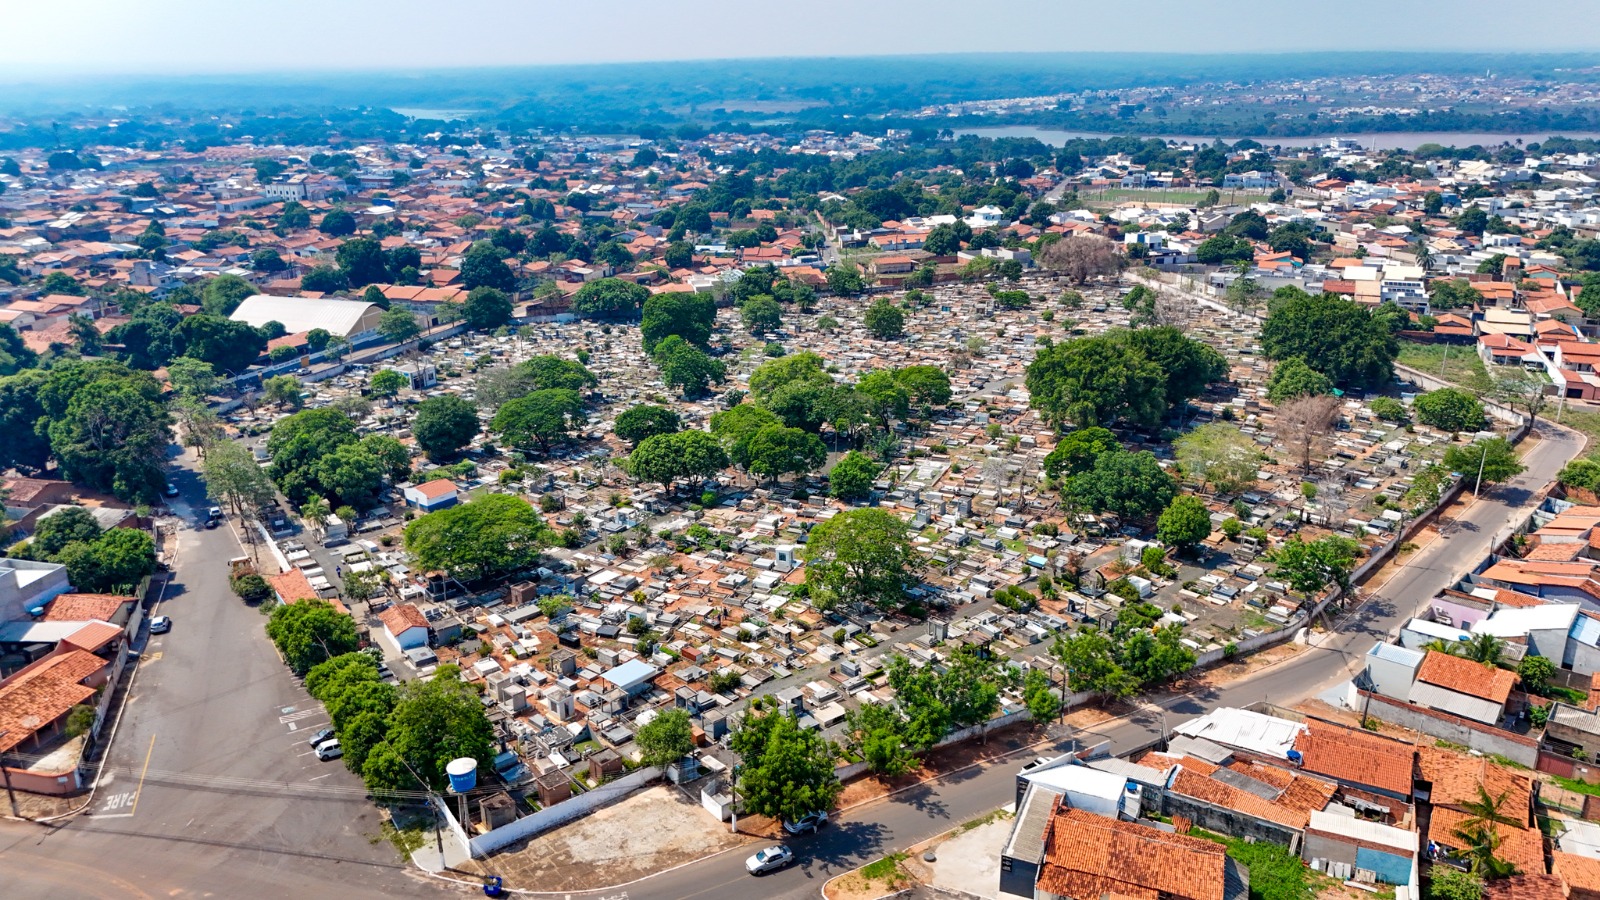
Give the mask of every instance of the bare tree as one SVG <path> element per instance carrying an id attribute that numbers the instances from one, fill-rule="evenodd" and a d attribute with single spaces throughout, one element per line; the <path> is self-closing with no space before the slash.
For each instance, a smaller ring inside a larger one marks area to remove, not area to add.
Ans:
<path id="1" fill-rule="evenodd" d="M 1045 248 L 1040 258 L 1041 265 L 1054 271 L 1060 272 L 1077 282 L 1084 283 L 1094 276 L 1116 274 L 1126 263 L 1126 259 L 1113 243 L 1105 238 L 1089 235 L 1075 235 L 1054 243 Z"/>
<path id="2" fill-rule="evenodd" d="M 1535 422 L 1551 396 L 1546 391 L 1548 386 L 1545 382 L 1525 374 L 1502 376 L 1495 381 L 1493 396 L 1505 404 L 1522 410 L 1528 415 L 1530 427 Z"/>
<path id="3" fill-rule="evenodd" d="M 1308 395 L 1284 402 L 1277 407 L 1275 433 L 1279 441 L 1296 455 L 1304 472 L 1310 473 L 1313 456 L 1320 450 L 1323 439 L 1330 433 L 1340 417 L 1340 403 L 1335 397 L 1327 395 Z"/>

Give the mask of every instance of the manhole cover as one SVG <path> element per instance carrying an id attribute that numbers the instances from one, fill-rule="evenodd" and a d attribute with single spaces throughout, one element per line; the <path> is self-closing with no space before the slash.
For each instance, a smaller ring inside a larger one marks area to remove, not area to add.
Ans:
<path id="1" fill-rule="evenodd" d="M 922 857 L 924 861 L 932 863 L 937 859 L 935 851 L 930 849 L 924 853 Z"/>

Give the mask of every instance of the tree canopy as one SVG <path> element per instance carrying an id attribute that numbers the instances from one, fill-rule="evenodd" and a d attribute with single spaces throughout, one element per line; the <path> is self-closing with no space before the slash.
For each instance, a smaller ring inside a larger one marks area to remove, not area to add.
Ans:
<path id="1" fill-rule="evenodd" d="M 677 413 L 664 407 L 648 404 L 643 404 L 633 407 L 618 415 L 615 421 L 613 431 L 621 439 L 635 445 L 647 438 L 660 434 L 669 434 L 682 430 L 681 420 Z"/>
<path id="2" fill-rule="evenodd" d="M 600 318 L 609 317 L 629 317 L 638 313 L 650 295 L 649 290 L 642 285 L 616 278 L 602 278 L 583 285 L 574 296 L 572 305 L 573 311 L 581 315 Z"/>
<path id="3" fill-rule="evenodd" d="M 273 608 L 266 627 L 268 634 L 291 669 L 297 674 L 304 675 L 314 666 L 336 656 L 353 652 L 360 647 L 353 618 L 335 610 L 331 603 L 321 600 L 301 600 L 291 604 L 281 604 Z"/>
<path id="4" fill-rule="evenodd" d="M 745 809 L 753 813 L 787 821 L 795 821 L 813 812 L 829 810 L 843 790 L 835 774 L 835 752 L 816 730 L 802 729 L 793 715 L 775 710 L 758 710 L 753 703 L 729 743 L 743 760 L 739 793 Z"/>
<path id="5" fill-rule="evenodd" d="M 527 502 L 519 497 L 499 494 L 487 494 L 456 506 L 429 513 L 409 523 L 405 529 L 405 545 L 423 570 L 445 570 L 467 582 L 514 572 L 534 564 L 551 537 L 541 517 Z"/>
<path id="6" fill-rule="evenodd" d="M 1336 383 L 1364 389 L 1381 387 L 1393 379 L 1393 364 L 1398 352 L 1397 340 L 1387 320 L 1366 307 L 1329 292 L 1313 296 L 1293 287 L 1284 287 L 1275 292 L 1269 306 L 1269 314 L 1262 327 L 1262 347 L 1269 358 L 1282 361 L 1295 357 L 1316 361 L 1319 369 Z"/>
<path id="7" fill-rule="evenodd" d="M 491 422 L 490 430 L 500 435 L 513 447 L 526 448 L 536 445 L 541 452 L 548 452 L 551 444 L 566 437 L 573 425 L 584 420 L 583 402 L 575 391 L 559 388 L 550 388 L 533 392 L 504 404 Z"/>
<path id="8" fill-rule="evenodd" d="M 1140 519 L 1153 518 L 1169 504 L 1177 491 L 1176 483 L 1160 466 L 1153 454 L 1148 451 L 1131 452 L 1118 450 L 1099 455 L 1090 469 L 1074 476 L 1066 482 L 1065 491 L 1070 497 L 1094 512 L 1112 512 L 1123 518 Z"/>
<path id="9" fill-rule="evenodd" d="M 1031 395 L 1031 404 L 1056 426 L 1069 423 L 1084 427 L 1124 421 L 1138 425 L 1153 425 L 1159 422 L 1169 407 L 1198 395 L 1206 385 L 1225 376 L 1227 365 L 1221 354 L 1169 327 L 1156 327 L 1074 339 L 1043 349 L 1027 369 L 1026 383 Z"/>
<path id="10" fill-rule="evenodd" d="M 1449 432 L 1475 431 L 1484 427 L 1486 420 L 1483 405 L 1472 393 L 1456 388 L 1443 388 L 1422 394 L 1414 399 L 1412 407 L 1416 419 L 1424 424 Z"/>
<path id="11" fill-rule="evenodd" d="M 449 457 L 467 445 L 480 430 L 476 408 L 469 402 L 456 395 L 446 395 L 428 398 L 418 405 L 412 426 L 412 431 L 419 448 L 436 460 Z"/>
<path id="12" fill-rule="evenodd" d="M 822 605 L 828 605 L 828 598 L 838 601 L 867 603 L 894 610 L 908 601 L 910 589 L 916 586 L 923 559 L 912 545 L 907 524 L 892 513 L 876 508 L 848 509 L 811 530 L 805 549 L 807 583 L 811 585 L 815 596 L 820 592 Z"/>
<path id="13" fill-rule="evenodd" d="M 669 490 L 678 479 L 695 477 L 704 478 L 714 475 L 729 464 L 728 456 L 717 438 L 705 431 L 692 430 L 649 436 L 637 445 L 627 460 L 627 471 L 640 481 L 660 483 Z"/>

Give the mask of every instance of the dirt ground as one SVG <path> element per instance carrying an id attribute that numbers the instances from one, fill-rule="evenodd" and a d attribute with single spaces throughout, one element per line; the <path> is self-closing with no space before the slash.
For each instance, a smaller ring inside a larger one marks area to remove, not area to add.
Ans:
<path id="1" fill-rule="evenodd" d="M 461 868 L 474 874 L 501 874 L 507 888 L 546 891 L 579 891 L 623 884 L 719 851 L 758 840 L 747 833 L 734 834 L 675 786 L 659 784 L 583 818 L 511 846 L 487 860 L 467 863 Z"/>
<path id="2" fill-rule="evenodd" d="M 87 800 L 87 792 L 81 792 L 68 796 L 51 796 L 15 791 L 17 809 L 22 817 L 34 820 L 63 815 L 84 806 Z M 0 808 L 0 812 L 9 816 L 10 810 L 9 806 Z"/>

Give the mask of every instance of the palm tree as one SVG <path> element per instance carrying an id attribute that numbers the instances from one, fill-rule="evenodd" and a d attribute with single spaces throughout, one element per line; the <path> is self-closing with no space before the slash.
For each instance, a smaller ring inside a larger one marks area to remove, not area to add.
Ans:
<path id="1" fill-rule="evenodd" d="M 1461 645 L 1456 642 L 1448 641 L 1441 639 L 1435 639 L 1424 644 L 1421 648 L 1425 651 L 1430 651 L 1439 652 L 1448 655 L 1458 655 Z"/>
<path id="2" fill-rule="evenodd" d="M 1469 814 L 1469 818 L 1453 831 L 1453 835 L 1464 842 L 1470 870 L 1486 882 L 1516 874 L 1516 867 L 1511 863 L 1494 855 L 1503 841 L 1497 829 L 1499 825 L 1518 826 L 1518 822 L 1501 811 L 1509 796 L 1509 792 L 1503 792 L 1497 796 L 1491 796 L 1481 781 L 1477 787 L 1478 799 L 1461 804 L 1461 810 Z"/>
<path id="3" fill-rule="evenodd" d="M 1462 655 L 1477 662 L 1490 667 L 1498 666 L 1502 658 L 1504 647 L 1504 641 L 1490 634 L 1483 633 L 1475 635 L 1468 641 L 1462 644 Z"/>

